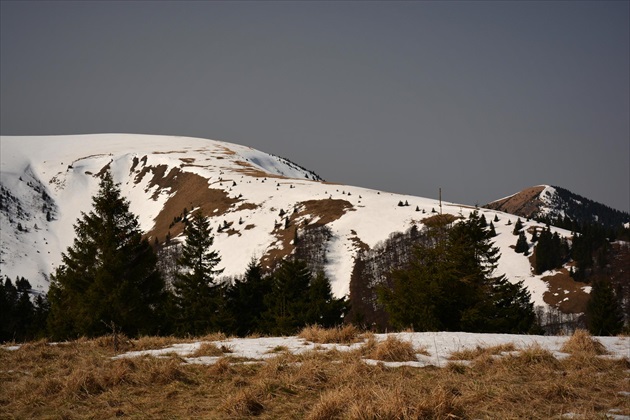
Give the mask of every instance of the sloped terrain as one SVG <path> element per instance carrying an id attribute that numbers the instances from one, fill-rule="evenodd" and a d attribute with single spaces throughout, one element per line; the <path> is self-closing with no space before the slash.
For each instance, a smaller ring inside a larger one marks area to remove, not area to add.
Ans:
<path id="1" fill-rule="evenodd" d="M 598 203 L 560 187 L 541 185 L 524 189 L 516 194 L 488 203 L 484 207 L 517 215 L 526 218 L 560 220 L 567 218 L 579 225 L 587 223 L 598 223 L 607 228 L 616 229 L 625 224 L 630 223 L 630 214 L 613 209 L 605 205 Z"/>
<path id="2" fill-rule="evenodd" d="M 181 220 L 193 210 L 200 209 L 211 218 L 216 247 L 222 258 L 221 266 L 226 276 L 241 276 L 251 258 L 259 259 L 268 270 L 281 258 L 295 252 L 296 241 L 314 228 L 325 226 L 329 229 L 321 238 L 320 260 L 337 296 L 348 295 L 351 275 L 358 253 L 375 247 L 396 232 L 405 232 L 413 226 L 419 228 L 441 209 L 437 199 L 401 195 L 357 187 L 325 183 L 315 174 L 287 160 L 236 144 L 195 138 L 117 134 L 97 135 L 1 138 L 0 225 L 2 232 L 0 269 L 3 275 L 27 277 L 36 290 L 44 292 L 48 289 L 48 276 L 61 261 L 61 253 L 72 243 L 74 236 L 73 225 L 81 213 L 91 210 L 91 196 L 97 191 L 100 173 L 109 169 L 131 204 L 131 211 L 138 215 L 141 226 L 150 241 L 161 243 L 168 237 L 177 239 L 183 228 Z M 517 238 L 512 232 L 517 216 L 483 208 L 479 210 L 489 222 L 495 219 L 496 242 L 502 253 L 498 269 L 512 281 L 524 280 L 536 305 L 543 305 L 547 284 L 533 274 L 527 257 L 512 250 Z M 452 203 L 442 203 L 442 211 L 454 218 L 466 217 L 476 208 Z M 538 222 L 526 221 L 524 228 L 543 227 Z M 556 228 L 563 237 L 569 233 Z"/>

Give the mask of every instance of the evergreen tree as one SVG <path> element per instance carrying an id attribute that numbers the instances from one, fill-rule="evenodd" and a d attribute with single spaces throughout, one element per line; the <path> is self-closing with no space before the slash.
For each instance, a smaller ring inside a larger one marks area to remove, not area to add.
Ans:
<path id="1" fill-rule="evenodd" d="M 445 303 L 445 288 L 449 287 L 455 280 L 446 258 L 446 241 L 437 240 L 436 232 L 432 230 L 429 234 L 434 244 L 421 242 L 414 250 L 414 256 L 407 269 L 395 270 L 392 274 L 392 284 L 388 287 L 378 288 L 379 298 L 384 305 L 389 316 L 390 323 L 395 327 L 401 329 L 410 328 L 416 331 L 437 331 L 446 329 L 438 311 Z"/>
<path id="2" fill-rule="evenodd" d="M 178 261 L 179 270 L 173 283 L 174 297 L 176 311 L 175 322 L 178 333 L 183 334 L 202 335 L 211 331 L 221 330 L 217 317 L 221 304 L 221 291 L 216 279 L 224 270 L 215 269 L 221 260 L 217 251 L 211 250 L 214 238 L 211 234 L 211 229 L 209 221 L 200 211 L 195 211 L 185 227 L 186 241 L 182 248 L 180 257 Z"/>
<path id="3" fill-rule="evenodd" d="M 328 328 L 334 327 L 341 323 L 346 312 L 346 302 L 344 298 L 336 299 L 333 295 L 329 279 L 320 271 L 311 281 L 309 285 L 309 298 L 307 318 L 307 324 L 316 324 L 323 327 Z"/>
<path id="4" fill-rule="evenodd" d="M 556 232 L 552 234 L 549 226 L 541 232 L 534 250 L 535 258 L 535 274 L 541 274 L 545 271 L 561 267 L 568 254 L 568 246 L 566 242 L 562 240 Z"/>
<path id="5" fill-rule="evenodd" d="M 15 309 L 19 296 L 18 290 L 7 276 L 4 281 L 0 277 L 0 342 L 14 340 L 17 334 L 17 321 L 15 315 Z"/>
<path id="6" fill-rule="evenodd" d="M 513 230 L 513 233 L 514 235 L 518 235 L 523 228 L 523 226 L 522 222 L 520 218 L 518 218 Z"/>
<path id="7" fill-rule="evenodd" d="M 137 217 L 129 211 L 129 202 L 121 196 L 120 189 L 114 182 L 110 173 L 106 172 L 101 179 L 98 193 L 92 199 L 93 209 L 78 220 L 74 227 L 76 235 L 73 245 L 62 256 L 62 263 L 54 273 L 49 291 L 50 310 L 49 327 L 55 339 L 82 336 L 95 336 L 110 332 L 113 327 L 129 336 L 157 333 L 162 319 L 159 309 L 165 298 L 164 283 L 156 268 L 156 257 L 147 240 L 143 240 Z"/>
<path id="8" fill-rule="evenodd" d="M 537 324 L 533 303 L 531 301 L 531 295 L 524 286 L 523 281 L 513 284 L 508 281 L 505 277 L 501 276 L 492 283 L 489 295 L 489 301 L 493 302 L 492 307 L 485 313 L 484 326 L 480 331 L 491 332 L 497 332 L 517 334 L 528 333 L 541 333 L 540 328 Z"/>
<path id="9" fill-rule="evenodd" d="M 254 332 L 263 333 L 262 316 L 266 309 L 265 301 L 266 297 L 271 291 L 271 278 L 263 276 L 262 267 L 256 261 L 252 260 L 249 264 L 242 280 L 237 279 L 227 290 L 228 310 L 233 321 L 231 331 L 239 336 L 245 336 Z"/>
<path id="10" fill-rule="evenodd" d="M 420 243 L 408 268 L 392 272 L 392 285 L 379 289 L 379 296 L 390 317 L 390 322 L 397 328 L 412 328 L 418 330 L 434 330 L 488 332 L 528 332 L 535 326 L 535 317 L 529 294 L 521 283 L 511 285 L 504 276 L 492 277 L 499 257 L 498 249 L 491 241 L 490 229 L 484 226 L 481 219 L 475 211 L 468 219 L 450 228 L 431 228 L 427 233 L 427 240 Z"/>
<path id="11" fill-rule="evenodd" d="M 515 252 L 520 253 L 524 253 L 522 254 L 528 255 L 529 251 L 529 247 L 524 233 L 521 230 L 518 235 L 518 239 L 516 243 L 515 250 Z"/>
<path id="12" fill-rule="evenodd" d="M 497 236 L 494 224 L 493 222 L 490 222 L 489 229 L 490 235 L 491 237 L 495 237 Z"/>
<path id="13" fill-rule="evenodd" d="M 22 277 L 16 278 L 15 287 L 8 277 L 4 279 L 0 277 L 0 342 L 15 340 L 16 341 L 26 341 L 45 336 L 46 334 L 46 320 L 48 312 L 46 300 L 39 294 L 35 299 L 35 303 L 33 303 L 31 292 L 32 292 L 30 282 Z"/>
<path id="14" fill-rule="evenodd" d="M 620 303 L 615 294 L 610 282 L 604 279 L 599 279 L 593 283 L 590 299 L 587 306 L 586 315 L 588 328 L 591 334 L 602 336 L 617 335 L 622 331 L 623 325 L 623 315 Z"/>
<path id="15" fill-rule="evenodd" d="M 295 334 L 302 327 L 308 324 L 309 294 L 309 285 L 313 276 L 304 261 L 287 259 L 283 261 L 272 277 L 272 290 L 265 300 L 267 309 L 263 316 L 263 320 L 265 332 L 277 335 L 288 335 Z"/>

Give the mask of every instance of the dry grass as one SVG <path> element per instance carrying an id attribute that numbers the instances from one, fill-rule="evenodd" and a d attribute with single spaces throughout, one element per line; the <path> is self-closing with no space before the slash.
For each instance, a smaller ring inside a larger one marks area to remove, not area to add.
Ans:
<path id="1" fill-rule="evenodd" d="M 498 355 L 505 352 L 511 352 L 517 350 L 513 343 L 508 343 L 495 346 L 487 347 L 482 347 L 478 346 L 473 349 L 465 349 L 458 351 L 452 353 L 449 358 L 451 360 L 472 360 L 480 358 L 494 355 Z"/>
<path id="2" fill-rule="evenodd" d="M 361 359 L 374 354 L 378 348 L 407 348 L 407 354 L 400 359 L 415 359 L 417 351 L 409 342 L 393 339 L 378 342 L 372 337 L 360 351 L 311 351 L 298 355 L 282 352 L 262 363 L 243 364 L 224 356 L 211 366 L 188 364 L 179 357 L 145 357 L 114 359 L 108 339 L 94 340 L 83 339 L 58 345 L 41 341 L 29 343 L 14 351 L 0 349 L 0 418 L 246 418 L 255 416 L 262 419 L 363 419 L 386 418 L 392 419 L 513 418 L 559 418 L 568 411 L 582 418 L 604 418 L 615 410 L 618 415 L 630 415 L 627 399 L 620 391 L 627 392 L 630 379 L 630 361 L 598 357 L 594 352 L 579 350 L 580 358 L 570 357 L 557 360 L 550 351 L 534 346 L 519 351 L 504 347 L 476 350 L 465 356 L 472 361 L 465 366 L 451 363 L 445 368 L 391 367 L 367 364 Z M 493 356 L 506 351 L 511 352 L 500 357 Z"/>
<path id="3" fill-rule="evenodd" d="M 339 327 L 326 329 L 315 325 L 305 327 L 298 335 L 301 338 L 307 341 L 324 344 L 325 343 L 345 343 L 347 344 L 359 341 L 360 332 L 356 327 L 351 324 Z"/>
<path id="4" fill-rule="evenodd" d="M 426 349 L 416 349 L 411 342 L 402 340 L 394 336 L 390 335 L 384 340 L 379 342 L 373 336 L 369 337 L 367 341 L 358 352 L 371 359 L 390 362 L 394 362 L 417 361 L 417 354 L 429 355 Z"/>
<path id="5" fill-rule="evenodd" d="M 190 355 L 193 357 L 205 357 L 203 356 L 216 357 L 223 356 L 223 350 L 218 346 L 214 343 L 210 342 L 204 342 Z"/>
<path id="6" fill-rule="evenodd" d="M 574 355 L 603 355 L 607 354 L 606 350 L 603 344 L 596 339 L 595 339 L 585 330 L 578 329 L 574 333 L 561 347 L 561 351 L 567 353 Z"/>

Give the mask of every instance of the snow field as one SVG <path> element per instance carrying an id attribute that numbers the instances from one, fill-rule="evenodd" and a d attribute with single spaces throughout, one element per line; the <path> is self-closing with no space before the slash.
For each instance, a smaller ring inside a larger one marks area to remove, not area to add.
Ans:
<path id="1" fill-rule="evenodd" d="M 147 232 L 173 191 L 162 189 L 153 200 L 158 187 L 147 188 L 153 176 L 150 172 L 137 185 L 131 169 L 134 157 L 141 161 L 136 167 L 166 165 L 167 173 L 173 168 L 197 174 L 208 179 L 209 188 L 222 188 L 230 197 L 241 197 L 242 201 L 223 214 L 208 214 L 215 237 L 214 247 L 220 252 L 225 276 L 241 276 L 252 258 L 258 258 L 281 246 L 273 232 L 275 223 L 282 223 L 281 209 L 290 215 L 295 207 L 306 200 L 344 199 L 353 207 L 330 225 L 334 237 L 327 243 L 328 263 L 325 270 L 337 298 L 348 294 L 351 273 L 358 250 L 354 240 L 358 239 L 371 247 L 387 239 L 392 232 L 407 230 L 440 209 L 438 200 L 377 191 L 364 188 L 310 181 L 309 174 L 278 158 L 248 147 L 219 141 L 182 137 L 121 134 L 100 134 L 72 136 L 22 137 L 4 136 L 0 138 L 2 169 L 0 183 L 15 193 L 25 206 L 37 209 L 36 195 L 19 177 L 40 181 L 59 208 L 54 221 L 47 222 L 43 213 L 33 220 L 41 229 L 15 235 L 8 220 L 4 216 L 0 217 L 2 260 L 0 267 L 3 275 L 27 277 L 35 289 L 45 292 L 48 287 L 47 277 L 61 262 L 61 255 L 74 240 L 73 225 L 80 216 L 91 209 L 91 197 L 98 191 L 98 181 L 93 175 L 109 164 L 115 181 L 120 183 L 122 194 L 130 200 L 130 210 L 139 217 L 140 227 Z M 547 289 L 546 283 L 532 273 L 528 258 L 509 247 L 516 243 L 517 237 L 511 233 L 518 216 L 479 208 L 489 223 L 497 216 L 495 244 L 502 249 L 496 274 L 505 274 L 512 283 L 523 279 L 536 305 L 544 305 L 542 297 Z M 466 218 L 475 208 L 443 201 L 443 212 Z M 217 233 L 217 227 L 225 221 L 232 223 L 238 234 Z M 267 178 L 248 175 L 243 172 L 244 164 L 259 172 L 270 174 Z M 256 208 L 238 210 L 240 204 L 254 204 Z M 543 225 L 522 220 L 526 228 Z M 568 236 L 569 232 L 553 229 L 563 236 Z M 399 201 L 408 202 L 409 206 L 398 207 Z M 309 223 L 315 223 L 319 216 L 314 214 Z M 280 174 L 291 178 L 277 178 Z"/>
<path id="2" fill-rule="evenodd" d="M 409 366 L 414 367 L 435 366 L 444 367 L 454 352 L 512 344 L 516 347 L 517 351 L 537 346 L 552 352 L 556 358 L 568 357 L 567 353 L 561 352 L 562 345 L 571 337 L 567 336 L 537 336 L 502 334 L 484 334 L 453 332 L 426 332 L 422 333 L 404 333 L 374 334 L 378 341 L 384 341 L 389 335 L 412 343 L 417 350 L 427 350 L 428 356 L 417 354 L 417 361 L 399 362 L 385 362 L 366 359 L 366 363 L 381 363 L 389 367 Z M 326 351 L 334 349 L 341 351 L 349 351 L 357 349 L 363 345 L 365 341 L 349 344 L 316 344 L 295 336 L 287 337 L 235 338 L 210 342 L 219 346 L 226 346 L 230 351 L 227 356 L 246 359 L 252 362 L 261 361 L 277 356 L 276 349 L 281 348 L 293 354 L 299 354 L 311 351 Z M 116 358 L 137 357 L 148 355 L 158 357 L 175 354 L 181 357 L 188 363 L 212 364 L 222 357 L 191 357 L 204 341 L 195 342 L 175 344 L 169 347 L 157 350 L 148 350 L 128 352 L 114 357 Z M 630 337 L 593 337 L 604 345 L 609 355 L 603 356 L 617 359 L 630 358 Z"/>

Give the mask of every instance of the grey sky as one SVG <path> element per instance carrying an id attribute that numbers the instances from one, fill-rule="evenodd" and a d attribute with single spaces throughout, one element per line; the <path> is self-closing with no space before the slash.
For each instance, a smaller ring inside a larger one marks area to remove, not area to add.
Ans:
<path id="1" fill-rule="evenodd" d="M 441 186 L 445 200 L 479 205 L 536 184 L 558 185 L 621 210 L 630 211 L 630 2 L 187 2 L 2 2 L 0 32 L 0 127 L 3 135 L 121 132 L 196 136 L 239 143 L 291 159 L 331 181 L 434 198 Z"/>

